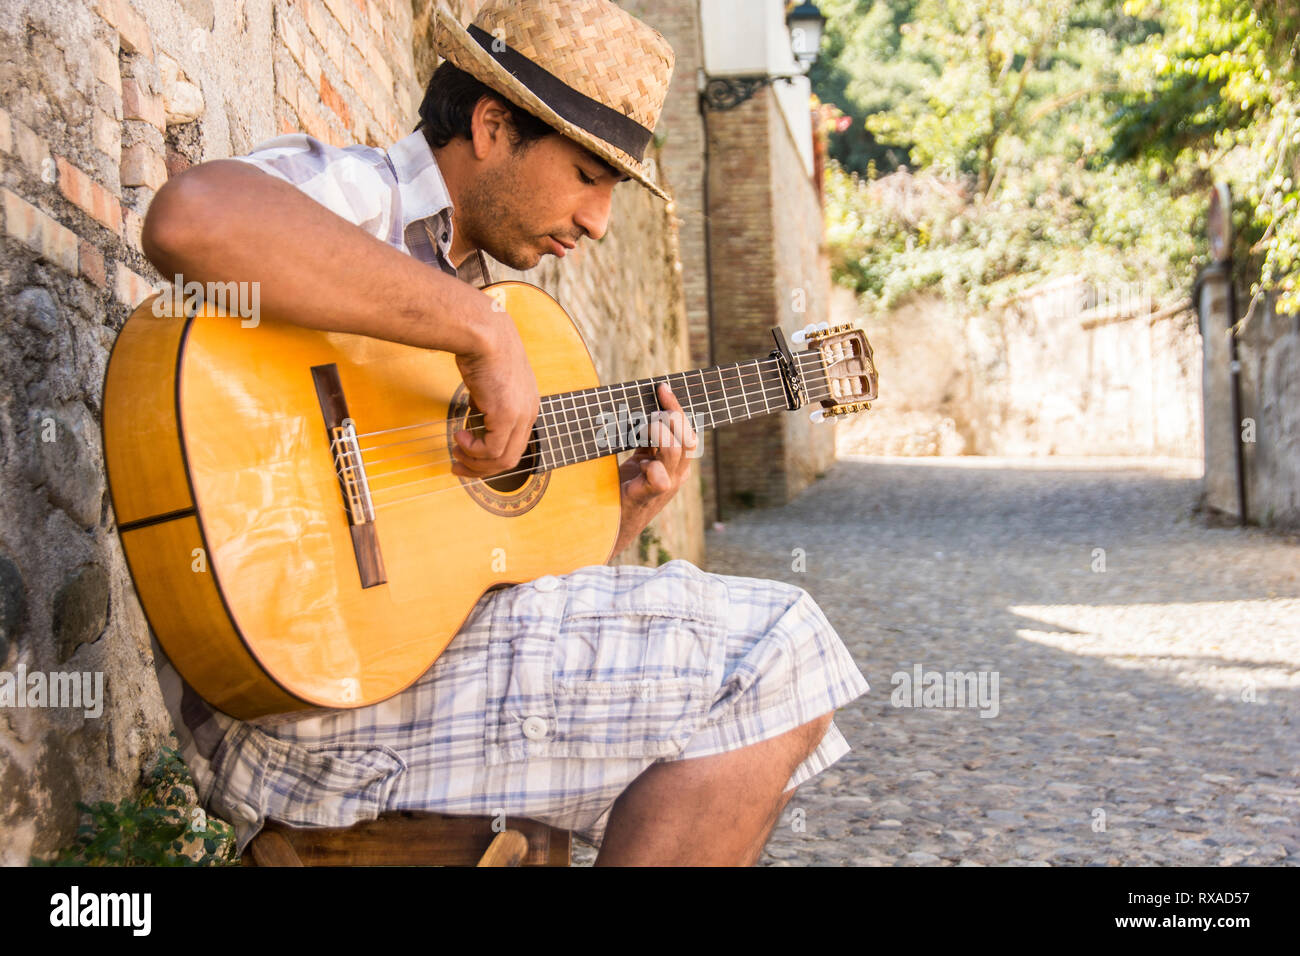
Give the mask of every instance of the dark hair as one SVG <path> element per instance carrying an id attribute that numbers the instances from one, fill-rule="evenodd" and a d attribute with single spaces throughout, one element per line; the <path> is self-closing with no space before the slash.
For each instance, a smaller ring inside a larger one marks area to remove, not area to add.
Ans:
<path id="1" fill-rule="evenodd" d="M 454 138 L 470 139 L 472 115 L 477 104 L 484 95 L 492 96 L 507 106 L 511 114 L 510 143 L 516 148 L 527 146 L 557 131 L 466 72 L 461 70 L 448 61 L 444 61 L 435 71 L 429 81 L 419 112 L 420 120 L 415 129 L 422 130 L 430 146 L 437 148 L 445 146 Z"/>

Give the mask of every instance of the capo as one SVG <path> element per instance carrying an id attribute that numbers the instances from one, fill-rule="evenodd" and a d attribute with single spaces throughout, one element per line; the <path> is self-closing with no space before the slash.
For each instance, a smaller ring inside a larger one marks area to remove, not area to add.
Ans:
<path id="1" fill-rule="evenodd" d="M 793 410 L 800 408 L 806 403 L 805 387 L 798 366 L 791 353 L 780 326 L 771 329 L 777 348 L 770 353 L 770 357 L 776 359 L 782 376 L 782 382 L 788 409 Z"/>

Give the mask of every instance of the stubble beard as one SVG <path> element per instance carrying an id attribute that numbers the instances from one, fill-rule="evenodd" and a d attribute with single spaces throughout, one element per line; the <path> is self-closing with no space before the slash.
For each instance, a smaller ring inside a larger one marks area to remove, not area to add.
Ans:
<path id="1" fill-rule="evenodd" d="M 464 230 L 469 243 L 507 266 L 521 271 L 532 269 L 540 262 L 542 254 L 530 243 L 520 217 L 520 210 L 526 206 L 528 199 L 520 195 L 515 161 L 498 173 L 481 177 L 467 191 L 461 202 Z"/>

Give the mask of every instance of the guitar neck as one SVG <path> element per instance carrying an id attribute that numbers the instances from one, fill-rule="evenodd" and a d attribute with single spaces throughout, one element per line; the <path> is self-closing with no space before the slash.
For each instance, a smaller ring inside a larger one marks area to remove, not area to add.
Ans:
<path id="1" fill-rule="evenodd" d="M 663 411 L 658 398 L 658 385 L 667 382 L 697 432 L 789 409 L 782 372 L 777 360 L 767 357 L 542 397 L 536 431 L 541 439 L 540 455 L 542 468 L 548 470 L 630 450 L 649 444 L 649 424 L 655 412 Z M 815 389 L 815 381 L 821 374 L 820 363 L 804 360 L 811 352 L 794 355 L 807 384 Z"/>

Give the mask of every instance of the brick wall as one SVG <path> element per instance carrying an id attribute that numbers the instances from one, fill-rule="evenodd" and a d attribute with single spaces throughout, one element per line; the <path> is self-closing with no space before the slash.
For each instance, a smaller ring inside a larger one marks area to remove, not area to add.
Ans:
<path id="1" fill-rule="evenodd" d="M 709 155 L 708 184 L 714 319 L 715 362 L 726 363 L 766 354 L 772 348 L 771 327 L 780 324 L 788 336 L 806 324 L 828 320 L 829 284 L 821 233 L 821 212 L 814 186 L 804 172 L 783 117 L 769 89 L 764 89 L 734 110 L 707 113 Z M 717 437 L 719 509 L 724 516 L 736 508 L 784 504 L 828 466 L 834 455 L 833 425 L 813 426 L 803 411 L 764 417 L 719 430 Z"/>
<path id="2" fill-rule="evenodd" d="M 339 147 L 353 143 L 385 146 L 407 134 L 413 127 L 422 87 L 416 82 L 412 43 L 412 6 L 402 0 L 294 0 L 275 3 L 273 60 L 275 75 L 275 117 L 278 133 L 302 131 Z"/>

